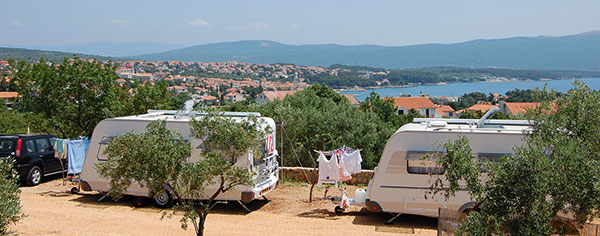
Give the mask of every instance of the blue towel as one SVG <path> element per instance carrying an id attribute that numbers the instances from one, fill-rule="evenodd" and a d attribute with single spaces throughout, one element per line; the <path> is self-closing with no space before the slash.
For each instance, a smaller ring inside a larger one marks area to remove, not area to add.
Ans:
<path id="1" fill-rule="evenodd" d="M 90 143 L 88 139 L 81 140 L 72 140 L 67 143 L 68 168 L 68 174 L 77 174 L 81 173 L 83 164 L 84 162 L 86 153 Z"/>

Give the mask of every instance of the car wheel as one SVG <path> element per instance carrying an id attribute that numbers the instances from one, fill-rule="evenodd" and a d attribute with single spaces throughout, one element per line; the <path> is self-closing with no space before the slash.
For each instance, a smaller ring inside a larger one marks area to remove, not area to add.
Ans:
<path id="1" fill-rule="evenodd" d="M 153 197 L 152 197 L 154 205 L 158 208 L 170 208 L 173 204 L 173 199 L 171 195 L 166 191 L 162 191 L 158 193 L 153 195 Z"/>
<path id="2" fill-rule="evenodd" d="M 42 171 L 39 166 L 34 166 L 29 170 L 26 181 L 27 185 L 31 186 L 35 186 L 39 184 L 41 181 L 43 172 Z"/>
<path id="3" fill-rule="evenodd" d="M 340 214 L 341 214 L 346 210 L 340 207 L 341 206 L 336 206 L 334 209 L 335 213 Z"/>

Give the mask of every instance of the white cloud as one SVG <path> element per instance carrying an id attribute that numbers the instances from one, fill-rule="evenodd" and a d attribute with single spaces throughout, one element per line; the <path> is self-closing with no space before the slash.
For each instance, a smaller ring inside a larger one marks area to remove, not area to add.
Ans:
<path id="1" fill-rule="evenodd" d="M 293 29 L 297 29 L 301 27 L 300 26 L 296 24 L 292 24 L 289 26 Z"/>
<path id="2" fill-rule="evenodd" d="M 15 20 L 11 22 L 11 25 L 16 26 L 24 26 L 24 24 L 19 21 Z"/>
<path id="3" fill-rule="evenodd" d="M 129 20 L 125 19 L 120 19 L 114 18 L 116 19 L 111 19 L 110 22 L 111 24 L 124 25 L 128 25 L 132 23 Z"/>
<path id="4" fill-rule="evenodd" d="M 187 23 L 186 26 L 191 27 L 208 27 L 211 25 L 208 22 L 202 19 L 198 18 L 199 19 L 196 19 Z"/>

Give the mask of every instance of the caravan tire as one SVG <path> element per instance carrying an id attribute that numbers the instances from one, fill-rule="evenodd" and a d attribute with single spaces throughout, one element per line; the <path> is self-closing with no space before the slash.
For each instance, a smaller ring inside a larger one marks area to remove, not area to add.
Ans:
<path id="1" fill-rule="evenodd" d="M 170 208 L 173 204 L 173 199 L 171 195 L 171 194 L 166 191 L 162 191 L 156 194 L 153 194 L 153 197 L 152 197 L 154 205 L 158 208 L 162 208 L 162 209 L 166 208 Z"/>

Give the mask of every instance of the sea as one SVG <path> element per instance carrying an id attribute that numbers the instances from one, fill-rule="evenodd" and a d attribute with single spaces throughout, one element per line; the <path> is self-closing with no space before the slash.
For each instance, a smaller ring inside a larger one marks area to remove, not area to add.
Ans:
<path id="1" fill-rule="evenodd" d="M 422 95 L 435 96 L 448 96 L 459 97 L 465 94 L 473 92 L 481 92 L 486 94 L 493 93 L 497 93 L 502 95 L 511 90 L 519 89 L 523 90 L 528 89 L 542 88 L 546 86 L 560 92 L 565 92 L 574 87 L 573 83 L 576 79 L 566 79 L 562 80 L 551 80 L 529 81 L 484 82 L 460 83 L 453 83 L 437 85 L 423 85 L 408 87 L 398 87 L 371 89 L 367 89 L 363 91 L 342 91 L 341 94 L 352 94 L 361 102 L 373 91 L 380 94 L 381 97 L 396 97 L 404 95 L 418 96 Z M 600 90 L 600 78 L 581 78 L 577 80 L 584 82 L 589 87 L 594 90 Z"/>

